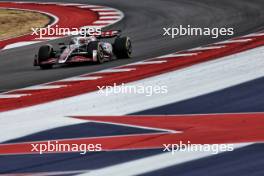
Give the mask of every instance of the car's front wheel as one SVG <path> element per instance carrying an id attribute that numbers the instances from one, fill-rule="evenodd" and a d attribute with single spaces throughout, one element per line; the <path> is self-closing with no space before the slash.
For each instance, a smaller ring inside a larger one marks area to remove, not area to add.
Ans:
<path id="1" fill-rule="evenodd" d="M 91 57 L 92 59 L 93 55 L 93 51 L 97 51 L 97 63 L 102 64 L 104 61 L 104 56 L 103 49 L 99 41 L 93 41 L 91 42 L 87 45 L 87 49 L 88 57 Z"/>
<path id="2" fill-rule="evenodd" d="M 43 61 L 46 61 L 52 57 L 53 51 L 53 47 L 50 45 L 44 45 L 40 47 L 38 53 L 38 62 L 41 69 L 51 69 L 53 65 L 54 64 L 42 64 Z"/>

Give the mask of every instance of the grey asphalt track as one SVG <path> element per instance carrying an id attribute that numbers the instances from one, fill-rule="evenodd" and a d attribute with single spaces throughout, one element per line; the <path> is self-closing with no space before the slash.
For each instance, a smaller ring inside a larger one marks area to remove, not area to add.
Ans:
<path id="1" fill-rule="evenodd" d="M 99 70 L 145 59 L 181 50 L 192 48 L 214 42 L 218 40 L 223 40 L 224 38 L 213 39 L 209 37 L 185 36 L 172 39 L 162 36 L 163 32 L 163 27 L 173 27 L 179 25 L 189 25 L 200 27 L 233 27 L 235 30 L 235 36 L 246 34 L 264 28 L 264 4 L 263 0 L 196 0 L 135 0 L 131 1 L 117 0 L 76 0 L 75 3 L 100 4 L 116 8 L 124 12 L 126 16 L 121 22 L 110 27 L 113 29 L 122 29 L 124 33 L 132 38 L 134 51 L 132 59 L 119 60 L 99 65 L 90 64 L 86 65 L 71 67 L 61 67 L 50 70 L 41 70 L 32 66 L 33 58 L 40 44 L 12 49 L 0 52 L 0 92 L 8 91 L 10 90 L 48 82 Z M 58 43 L 58 40 L 50 43 Z M 62 2 L 73 2 L 65 0 Z"/>

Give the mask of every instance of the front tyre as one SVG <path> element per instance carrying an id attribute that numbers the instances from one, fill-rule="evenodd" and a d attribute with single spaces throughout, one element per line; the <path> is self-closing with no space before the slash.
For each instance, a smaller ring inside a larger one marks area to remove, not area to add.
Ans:
<path id="1" fill-rule="evenodd" d="M 132 53 L 132 45 L 131 41 L 129 37 L 120 37 L 116 38 L 114 43 L 113 45 L 114 53 L 118 59 L 125 58 L 130 58 Z"/>
<path id="2" fill-rule="evenodd" d="M 53 53 L 53 47 L 50 45 L 44 45 L 40 47 L 38 53 L 38 62 L 41 69 L 51 69 L 53 66 L 53 64 L 40 64 L 45 61 L 46 61 L 52 57 Z"/>

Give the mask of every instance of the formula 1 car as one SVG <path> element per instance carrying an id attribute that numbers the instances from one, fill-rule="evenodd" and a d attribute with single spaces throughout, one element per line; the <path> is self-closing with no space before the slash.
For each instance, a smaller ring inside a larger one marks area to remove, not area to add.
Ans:
<path id="1" fill-rule="evenodd" d="M 95 62 L 100 64 L 106 61 L 109 61 L 114 59 L 129 58 L 131 57 L 132 50 L 132 46 L 131 41 L 129 37 L 121 37 L 121 33 L 120 29 L 115 31 L 103 31 L 100 35 L 88 36 L 76 36 L 72 38 L 69 44 L 59 43 L 60 49 L 54 50 L 53 46 L 49 44 L 44 45 L 39 48 L 38 54 L 35 55 L 34 66 L 38 66 L 43 69 L 48 69 L 52 68 L 56 64 L 65 64 L 85 62 Z M 106 39 L 108 38 L 115 38 L 113 43 L 103 41 L 100 39 Z"/>

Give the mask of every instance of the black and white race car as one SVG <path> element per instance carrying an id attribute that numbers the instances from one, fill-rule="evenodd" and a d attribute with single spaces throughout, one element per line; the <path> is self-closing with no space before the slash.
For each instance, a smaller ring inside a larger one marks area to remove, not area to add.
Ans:
<path id="1" fill-rule="evenodd" d="M 107 31 L 103 32 L 99 35 L 91 36 L 76 36 L 72 38 L 69 44 L 60 43 L 60 49 L 54 50 L 53 46 L 49 44 L 44 45 L 40 47 L 38 52 L 35 56 L 34 62 L 34 66 L 38 66 L 43 69 L 47 69 L 51 68 L 56 64 L 65 64 L 85 62 L 95 62 L 100 64 L 106 61 L 109 61 L 114 59 L 129 58 L 131 57 L 132 50 L 132 46 L 131 41 L 129 37 L 121 37 L 121 31 Z M 109 38 L 114 38 L 114 43 L 103 41 L 101 40 Z"/>

